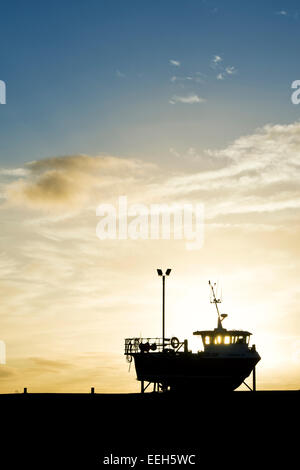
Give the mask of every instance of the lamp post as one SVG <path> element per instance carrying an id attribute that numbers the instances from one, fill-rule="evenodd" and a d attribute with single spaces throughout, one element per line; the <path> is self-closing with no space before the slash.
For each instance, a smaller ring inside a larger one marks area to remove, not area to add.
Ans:
<path id="1" fill-rule="evenodd" d="M 157 269 L 158 276 L 162 277 L 162 331 L 163 347 L 163 351 L 164 353 L 165 339 L 165 276 L 169 276 L 171 272 L 171 270 L 169 267 L 164 274 L 161 269 Z"/>

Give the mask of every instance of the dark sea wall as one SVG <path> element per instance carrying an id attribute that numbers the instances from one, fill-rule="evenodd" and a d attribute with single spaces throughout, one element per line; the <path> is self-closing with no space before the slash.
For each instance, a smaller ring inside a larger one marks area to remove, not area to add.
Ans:
<path id="1" fill-rule="evenodd" d="M 9 458 L 10 468 L 43 468 L 47 463 L 52 469 L 69 468 L 80 468 L 84 469 L 106 467 L 118 464 L 126 468 L 144 467 L 155 464 L 172 465 L 180 461 L 182 465 L 196 466 L 207 465 L 232 465 L 241 467 L 252 462 L 254 467 L 264 462 L 269 465 L 278 463 L 279 458 L 284 458 L 286 467 L 298 460 L 297 435 L 294 425 L 299 423 L 299 391 L 276 392 L 235 392 L 223 395 L 213 394 L 206 395 L 130 394 L 109 395 L 103 394 L 24 394 L 0 395 L 2 456 Z"/>

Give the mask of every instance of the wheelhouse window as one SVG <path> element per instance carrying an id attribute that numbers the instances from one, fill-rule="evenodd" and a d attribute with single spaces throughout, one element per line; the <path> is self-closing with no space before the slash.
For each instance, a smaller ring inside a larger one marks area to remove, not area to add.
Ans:
<path id="1" fill-rule="evenodd" d="M 214 344 L 220 345 L 218 344 L 223 344 L 223 336 L 219 335 L 217 336 L 215 336 L 214 340 Z"/>
<path id="2" fill-rule="evenodd" d="M 237 339 L 237 343 L 240 344 L 245 344 L 246 340 L 245 336 L 238 336 Z"/>
<path id="3" fill-rule="evenodd" d="M 248 345 L 250 340 L 250 336 L 249 335 L 239 334 L 232 334 L 224 333 L 226 334 L 221 334 L 203 335 L 202 337 L 203 343 L 205 346 L 210 345 L 220 345 L 241 344 L 246 344 Z"/>

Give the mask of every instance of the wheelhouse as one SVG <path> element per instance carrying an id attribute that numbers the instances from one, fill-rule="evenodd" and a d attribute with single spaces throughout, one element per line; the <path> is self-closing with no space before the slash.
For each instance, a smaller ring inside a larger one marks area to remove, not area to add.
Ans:
<path id="1" fill-rule="evenodd" d="M 246 331 L 236 330 L 227 330 L 222 328 L 222 329 L 209 330 L 201 331 L 197 331 L 192 334 L 197 335 L 201 336 L 204 348 L 205 348 L 211 345 L 226 345 L 243 344 L 248 346 L 250 341 L 250 337 L 251 333 Z"/>

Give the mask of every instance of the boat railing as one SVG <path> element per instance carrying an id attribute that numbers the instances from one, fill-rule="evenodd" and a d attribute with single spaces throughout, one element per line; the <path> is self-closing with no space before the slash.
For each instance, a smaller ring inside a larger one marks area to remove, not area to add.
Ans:
<path id="1" fill-rule="evenodd" d="M 164 338 L 146 338 L 125 338 L 125 349 L 124 353 L 126 356 L 138 353 L 164 352 L 176 352 L 180 350 L 184 346 L 185 342 L 180 342 L 177 337 L 168 338 L 162 339 Z"/>

